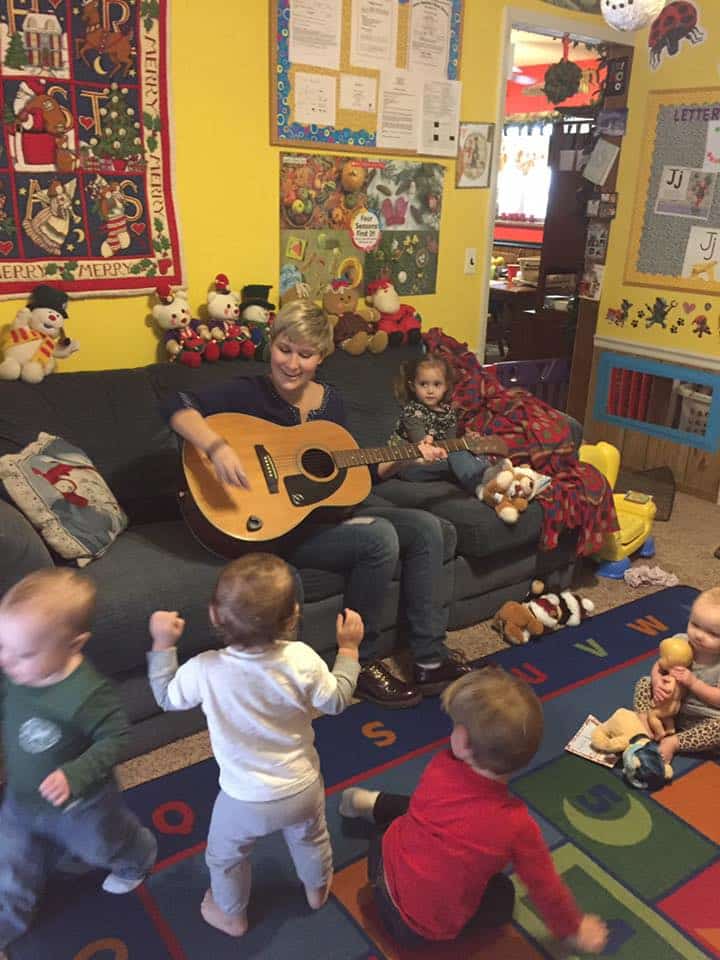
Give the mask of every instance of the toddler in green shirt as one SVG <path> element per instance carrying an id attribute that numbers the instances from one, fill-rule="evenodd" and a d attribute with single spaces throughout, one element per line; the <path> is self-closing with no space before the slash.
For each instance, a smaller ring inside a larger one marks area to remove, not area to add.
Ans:
<path id="1" fill-rule="evenodd" d="M 0 602 L 0 700 L 2 707 L 3 739 L 7 783 L 0 813 L 0 960 L 4 958 L 3 948 L 28 930 L 46 881 L 46 862 L 58 846 L 88 864 L 109 870 L 102 888 L 109 893 L 127 893 L 143 882 L 156 860 L 157 844 L 154 836 L 127 808 L 112 775 L 129 735 L 128 723 L 112 685 L 85 660 L 82 651 L 87 639 L 95 601 L 95 587 L 91 581 L 64 567 L 33 572 L 7 591 Z"/>

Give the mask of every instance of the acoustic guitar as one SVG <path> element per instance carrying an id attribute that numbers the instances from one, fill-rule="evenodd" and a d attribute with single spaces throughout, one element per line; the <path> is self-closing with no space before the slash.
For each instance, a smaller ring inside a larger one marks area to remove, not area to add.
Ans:
<path id="1" fill-rule="evenodd" d="M 311 421 L 295 426 L 279 426 L 262 419 L 236 413 L 222 413 L 209 416 L 207 421 L 214 431 L 226 439 L 240 457 L 250 484 L 250 489 L 223 484 L 216 477 L 210 460 L 190 443 L 184 442 L 182 460 L 187 487 L 180 501 L 184 519 L 198 540 L 209 549 L 225 557 L 236 555 L 249 543 L 272 540 L 289 532 L 319 508 L 349 508 L 359 503 L 370 493 L 371 481 L 368 465 L 392 461 L 409 461 L 420 457 L 419 445 L 400 442 L 385 446 L 360 449 L 351 435 L 343 428 L 329 421 Z M 449 452 L 467 450 L 473 453 L 506 455 L 508 445 L 499 437 L 474 435 L 435 443 Z"/>

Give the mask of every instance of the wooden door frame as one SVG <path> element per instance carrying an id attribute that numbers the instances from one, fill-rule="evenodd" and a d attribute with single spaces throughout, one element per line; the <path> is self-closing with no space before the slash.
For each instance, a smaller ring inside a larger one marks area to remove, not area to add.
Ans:
<path id="1" fill-rule="evenodd" d="M 479 307 L 477 356 L 484 358 L 490 289 L 488 268 L 492 255 L 497 194 L 497 177 L 499 165 L 500 143 L 504 123 L 507 79 L 512 66 L 511 31 L 516 29 L 539 34 L 561 37 L 566 33 L 580 42 L 617 44 L 619 35 L 623 38 L 623 44 L 633 46 L 634 35 L 620 34 L 603 21 L 586 23 L 549 12 L 534 10 L 510 5 L 505 7 L 503 14 L 503 45 L 496 102 L 496 142 L 495 157 L 490 176 L 484 257 L 481 249 L 485 279 Z"/>

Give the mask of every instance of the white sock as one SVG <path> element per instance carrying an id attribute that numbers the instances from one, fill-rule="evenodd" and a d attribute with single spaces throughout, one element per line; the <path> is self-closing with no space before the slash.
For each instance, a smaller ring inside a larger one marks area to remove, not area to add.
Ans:
<path id="1" fill-rule="evenodd" d="M 122 895 L 130 892 L 140 886 L 146 878 L 145 876 L 131 880 L 123 878 L 111 873 L 105 879 L 102 885 L 102 889 L 108 893 Z"/>
<path id="2" fill-rule="evenodd" d="M 342 792 L 341 801 L 339 806 L 339 810 L 342 816 L 349 818 L 360 818 L 372 821 L 373 808 L 380 791 L 374 791 L 361 788 L 348 788 Z"/>

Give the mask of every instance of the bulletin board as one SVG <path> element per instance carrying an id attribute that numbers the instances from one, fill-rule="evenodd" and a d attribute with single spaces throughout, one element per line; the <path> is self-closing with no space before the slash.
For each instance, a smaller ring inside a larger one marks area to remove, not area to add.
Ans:
<path id="1" fill-rule="evenodd" d="M 699 88 L 677 91 L 655 91 L 648 95 L 648 118 L 639 167 L 639 194 L 641 199 L 634 215 L 625 275 L 626 283 L 713 295 L 720 294 L 720 88 Z"/>
<path id="2" fill-rule="evenodd" d="M 290 21 L 292 0 L 270 0 L 270 142 L 276 145 L 334 149 L 342 147 L 343 152 L 352 152 L 417 155 L 417 150 L 404 150 L 386 146 L 378 147 L 376 140 L 380 89 L 380 70 L 351 65 L 353 0 L 341 0 L 341 20 L 340 69 L 290 63 Z M 447 7 L 449 38 L 446 75 L 442 79 L 459 80 L 464 0 L 397 0 L 395 69 L 408 69 L 410 27 L 414 8 L 435 7 L 440 11 Z M 335 125 L 327 126 L 297 121 L 295 110 L 298 72 L 306 84 L 309 76 L 330 77 L 336 81 L 336 100 Z M 374 110 L 345 109 L 341 105 L 341 83 L 348 83 L 350 77 L 369 78 L 375 91 Z M 318 8 L 326 1 L 318 0 Z"/>

